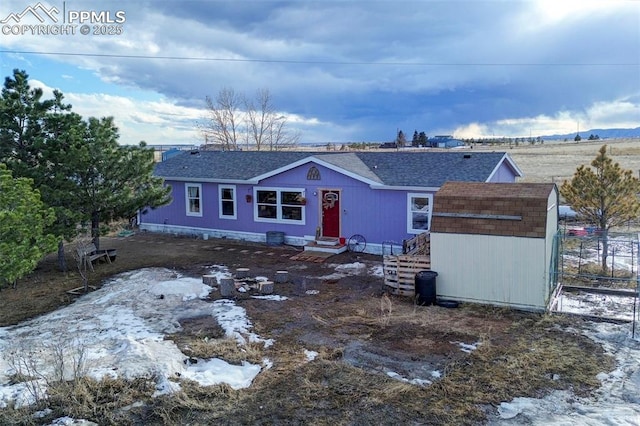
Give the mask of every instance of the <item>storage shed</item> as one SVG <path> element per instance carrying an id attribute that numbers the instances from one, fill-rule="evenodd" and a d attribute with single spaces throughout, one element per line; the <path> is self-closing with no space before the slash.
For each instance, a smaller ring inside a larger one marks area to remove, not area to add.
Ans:
<path id="1" fill-rule="evenodd" d="M 555 184 L 528 183 L 505 183 L 446 182 L 435 195 L 431 234 L 431 268 L 437 272 L 437 293 L 439 298 L 490 304 L 533 310 L 546 310 L 553 289 L 551 264 L 554 254 L 554 239 L 558 226 L 558 192 Z"/>

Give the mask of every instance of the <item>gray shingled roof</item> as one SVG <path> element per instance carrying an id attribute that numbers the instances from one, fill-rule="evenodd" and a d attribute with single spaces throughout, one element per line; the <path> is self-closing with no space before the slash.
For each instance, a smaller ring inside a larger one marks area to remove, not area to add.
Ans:
<path id="1" fill-rule="evenodd" d="M 201 151 L 196 153 L 184 152 L 156 165 L 155 174 L 166 179 L 221 181 L 228 180 L 247 181 L 306 158 L 313 157 L 368 180 L 387 186 L 441 187 L 446 181 L 463 181 L 482 182 L 486 181 L 504 156 L 504 152 L 471 152 L 466 151 L 444 152 L 360 152 L 338 153 L 316 152 L 230 151 Z"/>

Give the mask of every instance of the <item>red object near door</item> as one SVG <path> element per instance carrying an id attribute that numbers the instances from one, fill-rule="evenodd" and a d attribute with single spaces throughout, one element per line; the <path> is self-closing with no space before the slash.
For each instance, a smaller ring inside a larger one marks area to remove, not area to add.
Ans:
<path id="1" fill-rule="evenodd" d="M 327 237 L 338 238 L 340 235 L 340 197 L 338 191 L 330 190 L 321 190 L 322 210 L 322 236 Z"/>

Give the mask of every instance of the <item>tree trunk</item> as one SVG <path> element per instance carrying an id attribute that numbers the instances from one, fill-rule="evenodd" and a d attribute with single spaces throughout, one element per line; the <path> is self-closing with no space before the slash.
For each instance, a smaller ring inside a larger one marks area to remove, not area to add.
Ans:
<path id="1" fill-rule="evenodd" d="M 98 251 L 100 249 L 99 242 L 100 232 L 99 225 L 100 227 L 99 220 L 100 222 L 99 215 L 99 211 L 98 213 L 97 211 L 92 213 L 91 224 L 91 231 L 92 241 Z"/>
<path id="2" fill-rule="evenodd" d="M 604 229 L 601 230 L 602 234 L 602 243 L 603 247 L 602 254 L 601 260 L 602 258 L 602 264 L 601 266 L 603 275 L 607 273 L 608 269 L 607 263 L 608 253 L 608 230 Z"/>
<path id="3" fill-rule="evenodd" d="M 65 272 L 67 272 L 67 267 L 66 260 L 64 252 L 64 242 L 65 241 L 61 240 L 58 244 L 58 264 L 60 271 Z"/>

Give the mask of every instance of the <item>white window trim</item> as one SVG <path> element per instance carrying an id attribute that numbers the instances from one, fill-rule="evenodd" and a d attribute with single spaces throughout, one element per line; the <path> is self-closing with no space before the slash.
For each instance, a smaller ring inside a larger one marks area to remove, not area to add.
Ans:
<path id="1" fill-rule="evenodd" d="M 254 187 L 253 191 L 254 205 L 254 222 L 281 223 L 285 224 L 306 225 L 306 205 L 295 206 L 301 208 L 301 220 L 281 219 L 282 212 L 281 195 L 280 197 L 281 192 L 300 192 L 304 198 L 305 196 L 305 188 L 269 187 Z M 258 199 L 257 192 L 260 191 L 277 191 L 277 204 L 276 202 L 277 210 L 277 218 L 273 219 L 260 217 L 258 215 Z"/>
<path id="2" fill-rule="evenodd" d="M 203 199 L 202 184 L 196 183 L 185 183 L 185 208 L 187 216 L 198 217 L 203 217 L 203 212 L 204 206 Z M 198 187 L 199 198 L 200 212 L 191 212 L 190 209 L 189 188 L 192 187 Z"/>
<path id="3" fill-rule="evenodd" d="M 237 219 L 237 202 L 238 204 L 236 185 L 219 185 L 218 189 L 219 211 L 219 219 Z M 233 215 L 224 215 L 223 212 L 222 202 L 223 204 L 222 194 L 224 189 L 231 189 L 233 194 L 232 203 L 233 201 Z"/>
<path id="4" fill-rule="evenodd" d="M 419 234 L 425 232 L 430 231 L 433 209 L 433 194 L 429 193 L 407 193 L 407 234 Z M 424 198 L 429 198 L 429 209 L 427 221 L 428 227 L 426 230 L 422 229 L 412 229 L 413 219 L 413 214 L 411 199 L 415 197 Z"/>

